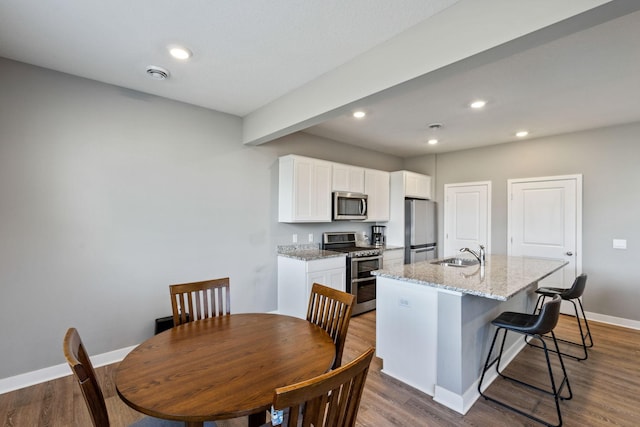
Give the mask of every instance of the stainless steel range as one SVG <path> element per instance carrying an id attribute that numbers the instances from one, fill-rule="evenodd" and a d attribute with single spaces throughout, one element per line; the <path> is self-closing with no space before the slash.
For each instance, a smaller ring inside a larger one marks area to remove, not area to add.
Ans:
<path id="1" fill-rule="evenodd" d="M 356 246 L 356 232 L 328 232 L 323 234 L 322 249 L 347 253 L 346 262 L 346 290 L 355 296 L 355 304 L 353 308 L 352 315 L 360 314 L 372 310 L 376 308 L 376 276 L 372 275 L 371 272 L 382 268 L 382 252 L 381 248 L 373 246 Z"/>

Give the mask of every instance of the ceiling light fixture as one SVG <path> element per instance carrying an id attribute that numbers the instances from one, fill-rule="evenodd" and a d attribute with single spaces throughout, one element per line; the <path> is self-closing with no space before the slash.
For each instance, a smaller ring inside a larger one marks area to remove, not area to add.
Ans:
<path id="1" fill-rule="evenodd" d="M 520 131 L 516 132 L 515 136 L 520 138 L 524 138 L 524 137 L 528 136 L 529 132 L 525 130 Z"/>
<path id="2" fill-rule="evenodd" d="M 476 109 L 481 109 L 486 106 L 487 102 L 483 100 L 477 100 L 475 101 L 474 101 L 469 104 L 471 108 Z"/>
<path id="3" fill-rule="evenodd" d="M 432 123 L 428 125 L 428 127 L 434 134 L 442 128 L 442 124 L 440 123 Z M 434 145 L 438 144 L 439 141 L 434 135 L 427 140 L 428 145 Z"/>
<path id="4" fill-rule="evenodd" d="M 356 111 L 353 113 L 353 117 L 359 119 L 364 118 L 366 115 L 367 114 L 363 111 Z"/>
<path id="5" fill-rule="evenodd" d="M 146 71 L 147 75 L 156 80 L 164 80 L 168 78 L 170 74 L 169 71 L 161 67 L 151 65 L 147 67 Z"/>
<path id="6" fill-rule="evenodd" d="M 189 59 L 192 55 L 192 52 L 188 49 L 180 46 L 169 46 L 169 52 L 171 55 L 173 57 L 180 60 L 185 60 Z"/>

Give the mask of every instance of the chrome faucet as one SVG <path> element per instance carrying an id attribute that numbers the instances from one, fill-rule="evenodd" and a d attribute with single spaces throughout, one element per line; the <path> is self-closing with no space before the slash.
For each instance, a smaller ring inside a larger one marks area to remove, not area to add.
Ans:
<path id="1" fill-rule="evenodd" d="M 481 266 L 485 266 L 485 248 L 483 245 L 479 245 L 479 251 L 474 251 L 466 247 L 460 249 L 460 252 L 467 252 L 472 254 L 479 262 Z"/>

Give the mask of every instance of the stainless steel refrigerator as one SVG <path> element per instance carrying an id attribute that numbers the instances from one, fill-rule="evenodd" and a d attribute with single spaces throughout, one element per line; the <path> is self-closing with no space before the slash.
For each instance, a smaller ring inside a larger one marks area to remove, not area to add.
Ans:
<path id="1" fill-rule="evenodd" d="M 405 199 L 405 264 L 434 259 L 436 252 L 436 203 L 430 200 L 410 199 Z"/>

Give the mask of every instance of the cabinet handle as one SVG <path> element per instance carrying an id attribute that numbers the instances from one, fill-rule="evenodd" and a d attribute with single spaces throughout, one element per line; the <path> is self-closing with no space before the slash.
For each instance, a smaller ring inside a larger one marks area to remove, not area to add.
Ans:
<path id="1" fill-rule="evenodd" d="M 566 253 L 567 256 L 572 256 L 573 254 L 573 252 L 569 251 L 567 252 Z"/>

